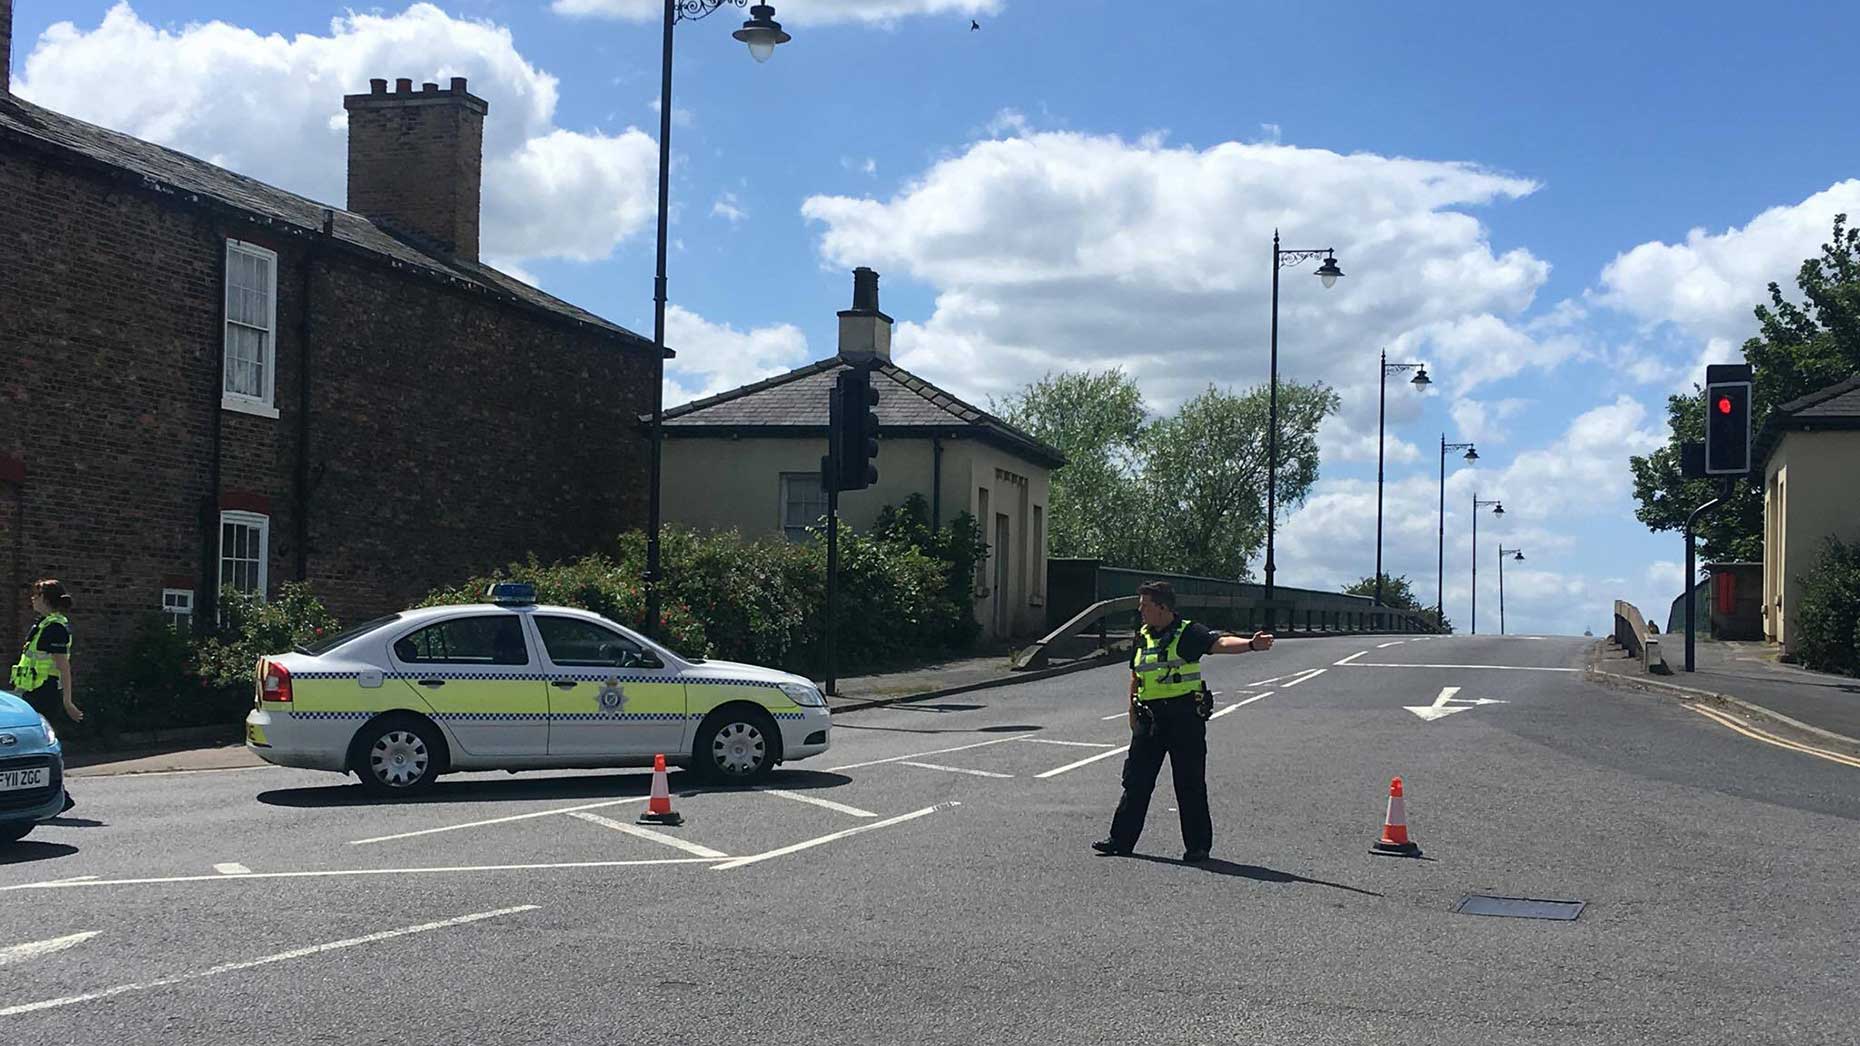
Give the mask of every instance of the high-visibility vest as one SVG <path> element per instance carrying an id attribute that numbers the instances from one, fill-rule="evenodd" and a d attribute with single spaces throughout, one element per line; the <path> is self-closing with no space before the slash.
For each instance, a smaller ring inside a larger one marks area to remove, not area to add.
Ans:
<path id="1" fill-rule="evenodd" d="M 1184 661 L 1179 654 L 1180 640 L 1190 623 L 1187 619 L 1178 619 L 1165 646 L 1146 624 L 1139 632 L 1140 646 L 1133 657 L 1132 670 L 1138 681 L 1137 700 L 1152 701 L 1183 696 L 1198 692 L 1201 686 L 1201 670 L 1199 661 Z"/>
<path id="2" fill-rule="evenodd" d="M 20 693 L 29 693 L 47 682 L 58 678 L 59 672 L 51 654 L 40 650 L 38 645 L 45 628 L 51 624 L 60 624 L 69 629 L 68 619 L 62 614 L 52 613 L 41 618 L 29 635 L 19 660 L 11 670 L 11 682 Z"/>

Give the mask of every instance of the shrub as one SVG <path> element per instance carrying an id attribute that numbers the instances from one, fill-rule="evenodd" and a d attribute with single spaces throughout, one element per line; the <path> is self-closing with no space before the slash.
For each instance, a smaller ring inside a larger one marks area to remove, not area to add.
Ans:
<path id="1" fill-rule="evenodd" d="M 152 613 L 139 617 L 127 648 L 116 660 L 89 677 L 80 670 L 77 676 L 78 701 L 86 717 L 80 727 L 68 730 L 76 736 L 97 737 L 125 732 L 209 723 L 222 703 L 198 675 L 189 638 L 174 629 L 161 614 Z M 249 680 L 244 695 L 250 700 Z"/>
<path id="2" fill-rule="evenodd" d="M 499 581 L 525 582 L 535 586 L 538 602 L 582 608 L 642 631 L 645 621 L 645 602 L 640 569 L 598 554 L 574 562 L 544 566 L 533 557 L 523 563 L 511 564 L 487 576 L 474 577 L 454 587 L 433 591 L 420 605 L 484 603 L 487 586 Z M 691 656 L 708 656 L 709 644 L 703 627 L 677 599 L 662 599 L 661 615 L 665 620 L 664 642 L 674 650 Z"/>
<path id="3" fill-rule="evenodd" d="M 1813 569 L 1802 577 L 1803 589 L 1790 624 L 1802 662 L 1817 670 L 1853 674 L 1860 673 L 1860 544 L 1850 545 L 1829 537 Z"/>
<path id="4" fill-rule="evenodd" d="M 195 657 L 201 681 L 210 687 L 243 689 L 249 701 L 257 660 L 265 655 L 283 653 L 337 629 L 338 622 L 303 581 L 283 584 L 276 599 L 269 600 L 228 589 L 219 596 L 219 620 L 217 628 L 195 644 Z"/>

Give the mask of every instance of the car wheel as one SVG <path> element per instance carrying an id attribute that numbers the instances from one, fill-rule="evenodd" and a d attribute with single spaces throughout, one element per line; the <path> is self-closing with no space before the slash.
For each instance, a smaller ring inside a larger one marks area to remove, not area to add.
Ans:
<path id="1" fill-rule="evenodd" d="M 0 843 L 9 843 L 18 841 L 25 837 L 35 826 L 34 822 L 27 821 L 12 823 L 0 824 Z"/>
<path id="2" fill-rule="evenodd" d="M 437 729 L 430 723 L 411 716 L 391 716 L 374 721 L 358 734 L 351 750 L 350 769 L 356 773 L 365 791 L 374 796 L 398 798 L 415 795 L 427 789 L 440 772 L 442 759 Z"/>
<path id="3" fill-rule="evenodd" d="M 699 732 L 694 751 L 694 766 L 704 778 L 716 782 L 742 784 L 759 782 L 768 776 L 778 756 L 779 738 L 773 721 L 763 710 L 738 705 L 712 713 Z"/>

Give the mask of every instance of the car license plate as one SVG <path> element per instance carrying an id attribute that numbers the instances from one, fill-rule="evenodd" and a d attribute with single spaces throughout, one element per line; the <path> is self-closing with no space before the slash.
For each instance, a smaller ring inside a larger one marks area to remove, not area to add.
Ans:
<path id="1" fill-rule="evenodd" d="M 0 770 L 0 791 L 26 790 L 46 787 L 49 781 L 49 768 L 44 767 L 7 770 Z"/>

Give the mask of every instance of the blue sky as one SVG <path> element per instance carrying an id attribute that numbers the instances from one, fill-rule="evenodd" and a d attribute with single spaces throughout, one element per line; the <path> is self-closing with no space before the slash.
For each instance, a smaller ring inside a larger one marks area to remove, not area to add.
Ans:
<path id="1" fill-rule="evenodd" d="M 1336 246 L 1348 278 L 1326 292 L 1305 271 L 1287 270 L 1281 302 L 1281 376 L 1329 380 L 1345 395 L 1345 413 L 1323 432 L 1323 481 L 1281 527 L 1280 581 L 1329 587 L 1373 571 L 1375 351 L 1427 361 L 1438 383 L 1425 398 L 1392 384 L 1386 564 L 1433 597 L 1437 438 L 1477 439 L 1483 460 L 1449 480 L 1447 613 L 1467 625 L 1467 497 L 1505 497 L 1506 519 L 1481 521 L 1480 541 L 1523 545 L 1528 560 L 1506 573 L 1508 622 L 1513 631 L 1605 630 L 1610 599 L 1622 595 L 1659 617 L 1680 585 L 1681 539 L 1648 533 L 1632 517 L 1625 458 L 1662 438 L 1664 399 L 1751 333 L 1750 306 L 1819 246 L 1836 211 L 1860 212 L 1860 144 L 1850 112 L 1860 84 L 1849 50 L 1860 20 L 1849 3 L 1790 4 L 1787 16 L 1730 3 L 1501 5 L 1035 3 L 1030 0 L 790 0 L 775 7 L 795 39 L 760 66 L 728 34 L 745 15 L 733 6 L 677 30 L 671 280 L 674 399 L 732 386 L 830 353 L 855 264 L 880 270 L 884 308 L 899 320 L 898 362 L 982 404 L 1052 369 L 1126 365 L 1159 411 L 1210 383 L 1237 388 L 1264 380 L 1270 229 L 1282 225 L 1288 247 Z M 486 149 L 485 255 L 558 295 L 649 334 L 659 28 L 651 0 L 472 0 L 353 8 L 318 2 L 15 0 L 14 83 L 21 95 L 339 204 L 342 192 L 340 96 L 374 77 L 467 75 L 492 106 Z M 1480 627 L 1497 626 L 1493 549 L 1481 549 Z"/>

